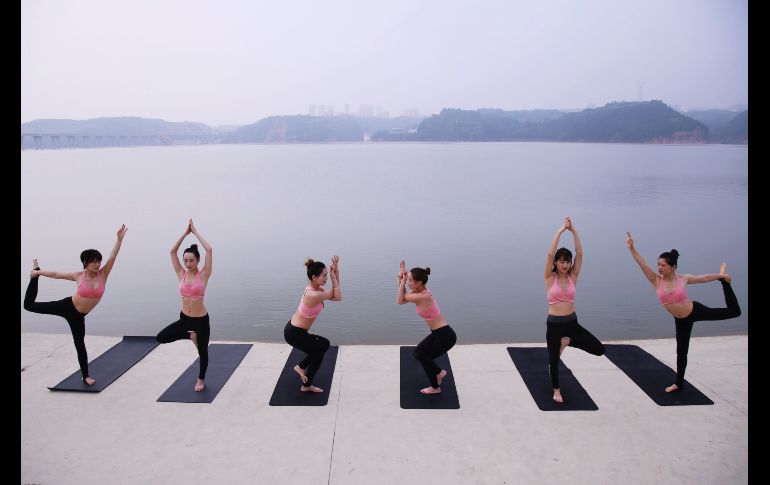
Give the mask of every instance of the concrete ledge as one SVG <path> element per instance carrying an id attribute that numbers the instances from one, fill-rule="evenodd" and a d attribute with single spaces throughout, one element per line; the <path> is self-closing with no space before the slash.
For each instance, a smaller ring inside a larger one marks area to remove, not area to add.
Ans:
<path id="1" fill-rule="evenodd" d="M 568 348 L 562 357 L 600 408 L 594 412 L 540 412 L 506 352 L 506 346 L 539 346 L 545 343 L 519 344 L 459 345 L 450 351 L 461 410 L 402 410 L 399 406 L 399 346 L 341 346 L 328 406 L 320 407 L 270 407 L 267 403 L 290 348 L 287 344 L 256 343 L 212 404 L 159 403 L 155 401 L 197 356 L 194 346 L 183 342 L 161 345 L 100 394 L 56 393 L 46 390 L 78 368 L 70 335 L 21 333 L 21 482 L 25 484 L 389 484 L 617 484 L 701 484 L 748 483 L 748 336 L 692 338 L 686 377 L 716 403 L 712 406 L 659 407 L 607 359 Z M 611 342 L 637 344 L 674 369 L 675 365 L 674 339 Z M 85 336 L 91 361 L 121 338 Z"/>

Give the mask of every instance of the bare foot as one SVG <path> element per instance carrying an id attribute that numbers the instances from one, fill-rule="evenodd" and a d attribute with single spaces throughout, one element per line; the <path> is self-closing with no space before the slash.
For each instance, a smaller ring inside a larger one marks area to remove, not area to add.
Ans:
<path id="1" fill-rule="evenodd" d="M 303 383 L 307 383 L 307 377 L 303 369 L 297 365 L 296 364 L 293 368 L 293 369 L 300 377 Z"/>
<path id="2" fill-rule="evenodd" d="M 563 398 L 560 392 L 560 389 L 554 389 L 553 396 L 553 400 L 558 403 L 563 403 Z"/>
<path id="3" fill-rule="evenodd" d="M 441 393 L 441 389 L 440 387 L 436 388 L 431 387 L 427 387 L 422 389 L 419 391 L 423 394 L 427 394 L 428 395 Z"/>
<path id="4" fill-rule="evenodd" d="M 84 379 L 84 382 L 89 386 L 94 384 L 95 382 L 95 380 L 89 376 Z"/>
<path id="5" fill-rule="evenodd" d="M 437 375 L 437 382 L 439 386 L 440 386 L 443 379 L 447 374 L 446 370 L 440 370 L 442 371 L 438 374 Z"/>
<path id="6" fill-rule="evenodd" d="M 194 344 L 197 350 L 198 344 L 197 339 L 197 335 L 195 331 L 191 331 L 190 334 L 190 339 Z"/>
<path id="7" fill-rule="evenodd" d="M 315 386 L 306 386 L 302 385 L 300 389 L 303 392 L 309 392 L 322 393 L 323 391 L 322 389 Z"/>
<path id="8" fill-rule="evenodd" d="M 33 259 L 33 272 L 36 271 L 40 270 L 39 264 L 37 259 Z M 32 271 L 30 274 L 30 277 L 34 277 L 37 275 L 32 274 Z"/>
<path id="9" fill-rule="evenodd" d="M 678 391 L 679 389 L 677 385 L 676 384 L 672 384 L 672 385 L 665 388 L 665 392 L 669 393 Z"/>
<path id="10" fill-rule="evenodd" d="M 197 392 L 200 392 L 205 389 L 203 388 L 205 387 L 203 379 L 198 379 L 195 386 L 194 390 Z"/>
<path id="11" fill-rule="evenodd" d="M 562 337 L 561 340 L 561 344 L 560 351 L 559 355 L 561 355 L 564 349 L 570 344 L 571 340 L 569 337 Z"/>
<path id="12" fill-rule="evenodd" d="M 720 279 L 728 283 L 730 283 L 732 278 L 731 277 L 726 271 L 727 266 L 725 262 L 721 262 L 719 274 L 724 276 Z"/>

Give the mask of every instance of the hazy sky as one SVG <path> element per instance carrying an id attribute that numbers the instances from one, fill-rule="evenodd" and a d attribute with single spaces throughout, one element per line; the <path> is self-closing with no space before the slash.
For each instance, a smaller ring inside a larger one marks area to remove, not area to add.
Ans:
<path id="1" fill-rule="evenodd" d="M 580 109 L 613 101 L 630 101 L 643 100 L 658 99 L 680 110 L 748 105 L 748 37 L 747 0 L 551 0 L 540 1 L 419 0 L 293 0 L 283 1 L 231 0 L 22 0 L 21 5 L 21 122 L 44 118 L 83 119 L 106 116 L 137 116 L 177 121 L 199 121 L 210 125 L 247 124 L 275 114 L 307 114 L 310 104 L 334 105 L 335 112 L 357 112 L 362 104 L 380 106 L 393 117 L 415 107 L 423 115 L 438 113 L 443 107 L 522 109 L 549 108 Z"/>

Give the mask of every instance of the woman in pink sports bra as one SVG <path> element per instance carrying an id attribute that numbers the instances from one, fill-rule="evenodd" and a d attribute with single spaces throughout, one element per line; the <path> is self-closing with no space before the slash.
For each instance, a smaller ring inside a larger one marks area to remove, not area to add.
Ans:
<path id="1" fill-rule="evenodd" d="M 94 249 L 87 249 L 81 253 L 80 258 L 84 268 L 82 272 L 65 273 L 61 272 L 40 270 L 37 259 L 33 260 L 33 268 L 30 281 L 25 295 L 24 304 L 25 309 L 35 313 L 56 315 L 65 318 L 69 325 L 76 350 L 83 381 L 88 385 L 92 385 L 96 381 L 89 376 L 87 351 L 84 342 L 85 330 L 85 317 L 100 301 L 104 293 L 107 279 L 112 269 L 122 243 L 123 238 L 128 228 L 123 224 L 117 233 L 117 240 L 105 265 L 101 267 L 102 256 L 100 252 Z M 40 275 L 56 279 L 64 279 L 77 282 L 76 292 L 72 297 L 68 297 L 58 301 L 46 302 L 35 302 L 38 291 L 38 283 Z"/>
<path id="2" fill-rule="evenodd" d="M 558 369 L 561 354 L 567 346 L 578 348 L 594 355 L 601 356 L 605 351 L 603 344 L 593 335 L 579 324 L 574 309 L 577 282 L 582 266 L 582 248 L 578 234 L 573 225 L 570 217 L 566 217 L 563 224 L 558 230 L 549 248 L 544 271 L 544 277 L 548 303 L 548 312 L 546 337 L 549 360 L 549 370 L 553 391 L 553 400 L 558 403 L 563 403 L 563 398 L 560 391 Z M 573 265 L 572 253 L 565 246 L 556 250 L 561 234 L 567 230 L 572 231 L 575 247 L 575 257 Z"/>
<path id="3" fill-rule="evenodd" d="M 337 301 L 343 300 L 339 284 L 339 257 L 334 254 L 329 272 L 323 263 L 308 258 L 305 262 L 309 284 L 305 289 L 299 303 L 298 308 L 287 323 L 284 329 L 284 337 L 286 342 L 293 347 L 305 353 L 306 357 L 293 367 L 294 371 L 299 375 L 302 382 L 300 389 L 303 392 L 323 392 L 323 389 L 313 385 L 313 379 L 321 365 L 325 352 L 330 348 L 330 341 L 322 336 L 308 333 L 311 327 L 322 310 L 324 300 Z M 323 288 L 327 281 L 327 276 L 331 276 L 332 288 L 328 291 Z"/>
<path id="4" fill-rule="evenodd" d="M 416 267 L 407 272 L 405 263 L 402 259 L 399 271 L 397 297 L 396 301 L 399 305 L 407 303 L 415 303 L 417 314 L 423 319 L 432 332 L 418 344 L 413 354 L 415 358 L 421 363 L 431 385 L 419 391 L 424 394 L 436 394 L 441 393 L 440 384 L 447 374 L 446 370 L 441 369 L 433 360 L 445 354 L 456 344 L 457 337 L 454 331 L 448 324 L 442 315 L 434 297 L 426 286 L 430 272 L 430 267 L 422 268 Z M 411 292 L 406 294 L 405 288 L 407 281 Z"/>
<path id="5" fill-rule="evenodd" d="M 208 364 L 208 346 L 210 335 L 210 327 L 209 316 L 203 300 L 206 286 L 212 272 L 212 248 L 198 232 L 190 219 L 184 232 L 170 250 L 172 264 L 176 275 L 180 282 L 179 287 L 182 302 L 182 306 L 178 320 L 170 324 L 160 331 L 156 337 L 157 341 L 162 344 L 184 339 L 188 339 L 192 341 L 199 353 L 199 374 L 194 389 L 197 393 L 205 388 L 204 382 Z M 192 233 L 200 241 L 206 252 L 206 261 L 202 268 L 198 268 L 200 257 L 197 244 L 193 244 L 183 252 L 184 268 L 179 260 L 177 252 L 186 236 Z"/>
<path id="6" fill-rule="evenodd" d="M 728 319 L 738 317 L 741 311 L 731 285 L 731 276 L 726 273 L 726 263 L 722 263 L 718 274 L 693 275 L 676 273 L 679 253 L 676 249 L 660 254 L 657 264 L 658 272 L 654 272 L 636 250 L 631 234 L 627 231 L 627 246 L 646 278 L 653 286 L 662 305 L 675 319 L 677 350 L 677 371 L 676 382 L 665 389 L 666 392 L 681 391 L 684 387 L 684 377 L 690 338 L 693 326 L 696 321 L 711 321 Z M 686 285 L 714 281 L 716 280 L 721 283 L 725 300 L 726 308 L 709 308 L 696 301 L 691 301 L 687 296 Z"/>

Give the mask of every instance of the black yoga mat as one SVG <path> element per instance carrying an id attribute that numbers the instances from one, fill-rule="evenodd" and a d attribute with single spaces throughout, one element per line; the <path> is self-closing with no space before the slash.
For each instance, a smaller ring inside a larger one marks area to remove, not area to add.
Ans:
<path id="1" fill-rule="evenodd" d="M 158 398 L 156 402 L 211 403 L 220 391 L 251 348 L 253 344 L 210 344 L 208 348 L 209 362 L 206 373 L 204 390 L 199 392 L 194 391 L 199 371 L 199 357 L 195 360 L 175 382 Z"/>
<path id="2" fill-rule="evenodd" d="M 676 372 L 653 356 L 636 345 L 618 344 L 605 345 L 605 354 L 609 360 L 619 368 L 657 404 L 661 406 L 696 405 L 710 405 L 715 404 L 710 399 L 686 380 L 684 389 L 676 392 L 666 393 L 664 389 L 676 381 Z"/>
<path id="3" fill-rule="evenodd" d="M 313 379 L 312 385 L 323 389 L 323 393 L 305 392 L 301 391 L 302 382 L 298 374 L 292 368 L 305 358 L 306 354 L 297 349 L 293 348 L 283 368 L 268 404 L 272 406 L 323 406 L 328 403 L 339 347 L 331 345 L 325 354 L 321 365 Z"/>
<path id="4" fill-rule="evenodd" d="M 548 348 L 538 347 L 508 347 L 507 350 L 523 380 L 540 410 L 545 411 L 587 411 L 598 410 L 598 408 L 586 391 L 577 380 L 569 368 L 560 360 L 559 365 L 559 385 L 564 403 L 553 402 L 553 391 L 549 371 Z"/>
<path id="5" fill-rule="evenodd" d="M 401 346 L 400 351 L 400 405 L 402 409 L 460 409 L 459 400 L 448 354 L 444 354 L 434 360 L 441 369 L 447 371 L 447 375 L 443 379 L 441 385 L 442 393 L 431 395 L 422 394 L 420 390 L 431 385 L 429 380 L 421 364 L 412 356 L 416 346 Z"/>
<path id="6" fill-rule="evenodd" d="M 108 386 L 157 346 L 158 342 L 154 336 L 124 336 L 122 340 L 89 363 L 89 374 L 96 382 L 89 386 L 83 382 L 80 369 L 53 387 L 47 387 L 51 391 L 60 391 L 100 392 Z"/>

